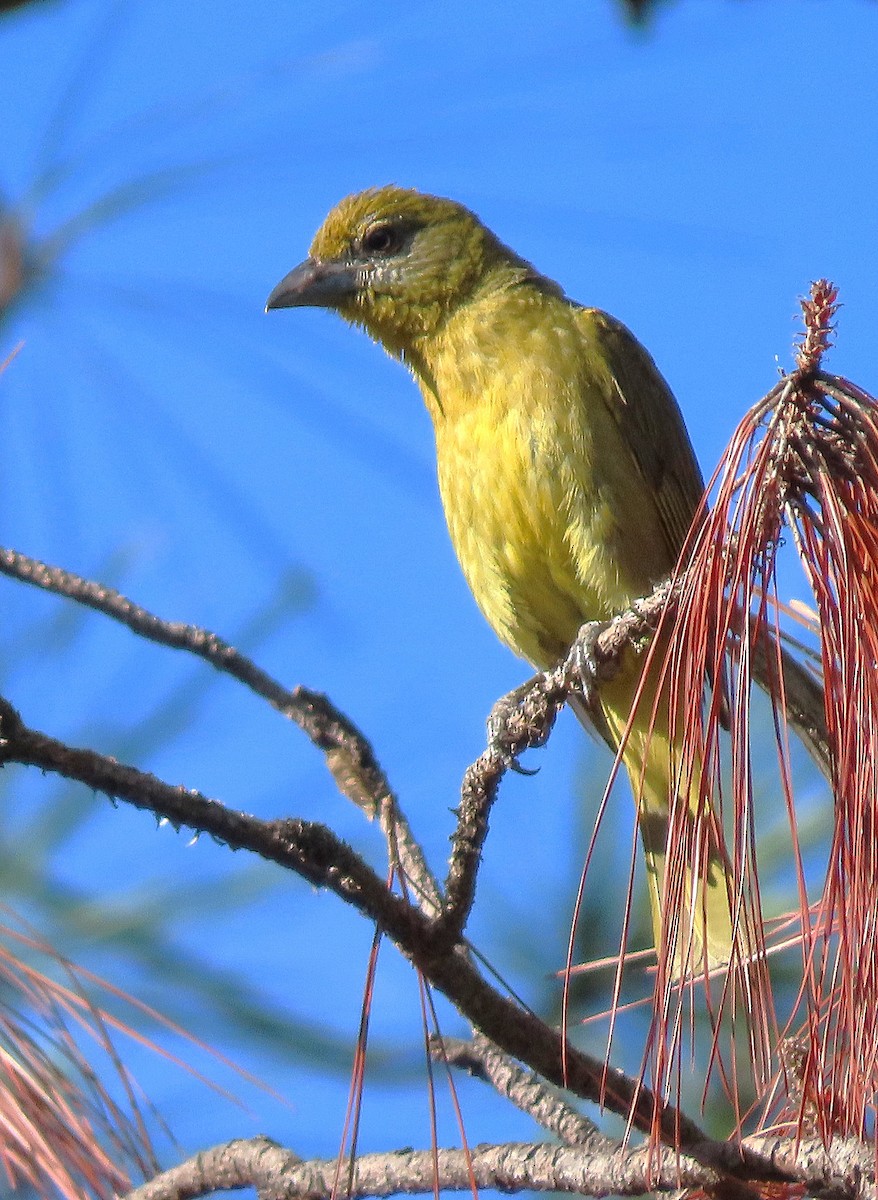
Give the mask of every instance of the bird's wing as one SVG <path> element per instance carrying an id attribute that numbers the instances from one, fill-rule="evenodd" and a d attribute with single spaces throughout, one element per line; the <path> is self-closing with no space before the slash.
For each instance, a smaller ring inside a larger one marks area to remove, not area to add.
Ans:
<path id="1" fill-rule="evenodd" d="M 578 309 L 578 319 L 588 334 L 598 342 L 610 371 L 610 387 L 605 390 L 607 403 L 620 429 L 623 443 L 630 449 L 635 465 L 654 496 L 660 523 L 666 539 L 669 563 L 676 561 L 685 540 L 704 489 L 703 481 L 679 407 L 671 391 L 649 354 L 626 327 L 610 315 L 595 309 Z"/>

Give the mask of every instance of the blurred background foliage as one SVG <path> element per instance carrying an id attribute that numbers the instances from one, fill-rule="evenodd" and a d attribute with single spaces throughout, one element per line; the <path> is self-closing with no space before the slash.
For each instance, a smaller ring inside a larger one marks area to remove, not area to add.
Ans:
<path id="1" fill-rule="evenodd" d="M 94 0 L 2 4 L 0 102 L 7 117 L 0 152 L 0 361 L 21 345 L 0 379 L 0 506 L 4 543 L 118 587 L 160 615 L 212 627 L 282 679 L 325 689 L 369 734 L 440 874 L 461 771 L 480 752 L 489 705 L 527 673 L 484 627 L 452 560 L 435 492 L 428 424 L 404 372 L 322 313 L 262 317 L 269 288 L 301 257 L 324 211 L 345 192 L 388 179 L 458 196 L 578 298 L 616 311 L 648 344 L 677 391 L 707 471 L 744 408 L 767 390 L 790 345 L 795 298 L 820 273 L 842 284 L 845 373 L 867 384 L 874 315 L 874 160 L 875 114 L 860 94 L 802 70 L 815 49 L 853 75 L 869 68 L 876 9 L 862 0 L 821 7 L 785 3 L 550 3 L 538 15 L 521 6 L 450 4 L 438 14 L 334 0 L 323 6 L 125 3 Z M 247 1112 L 223 1104 L 134 1048 L 138 1075 L 186 1150 L 259 1130 L 308 1155 L 335 1152 L 371 931 L 354 915 L 269 865 L 246 861 L 59 781 L 11 768 L 0 777 L 0 881 L 4 903 L 24 914 L 64 954 L 104 974 L 265 1078 L 288 1103 L 246 1089 Z M 267 817 L 295 814 L 327 821 L 380 865 L 381 841 L 334 793 L 318 755 L 275 714 L 199 664 L 139 641 L 102 618 L 3 580 L 2 691 L 31 723 Z M 533 779 L 510 779 L 494 819 L 471 936 L 535 1009 L 556 1017 L 571 905 L 608 759 L 562 721 Z M 378 975 L 364 1149 L 429 1140 L 416 991 L 408 966 L 386 951 Z M 623 795 L 610 809 L 577 948 L 583 958 L 613 953 L 632 837 L 632 815 Z M 776 810 L 771 746 L 760 745 L 765 905 L 774 914 L 793 905 L 785 814 Z M 462 1083 L 470 1141 L 530 1136 L 530 1125 L 474 1083 Z M 820 876 L 830 815 L 822 787 L 799 755 L 801 816 L 812 872 Z M 647 1014 L 632 1011 L 617 1038 L 618 1064 L 638 1070 Z M 577 981 L 574 1003 L 585 1014 L 605 1007 L 607 975 Z M 600 1054 L 602 1028 L 587 1024 L 579 1037 Z M 209 1071 L 201 1054 L 151 1030 Z M 648 941 L 646 904 L 632 941 Z"/>

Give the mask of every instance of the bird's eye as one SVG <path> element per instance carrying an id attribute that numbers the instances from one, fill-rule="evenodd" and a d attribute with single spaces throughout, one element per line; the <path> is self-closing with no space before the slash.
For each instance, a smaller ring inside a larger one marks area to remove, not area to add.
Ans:
<path id="1" fill-rule="evenodd" d="M 361 244 L 363 249 L 372 254 L 385 255 L 393 253 L 399 248 L 400 240 L 399 231 L 389 224 L 385 223 L 378 223 L 367 229 L 362 238 Z"/>

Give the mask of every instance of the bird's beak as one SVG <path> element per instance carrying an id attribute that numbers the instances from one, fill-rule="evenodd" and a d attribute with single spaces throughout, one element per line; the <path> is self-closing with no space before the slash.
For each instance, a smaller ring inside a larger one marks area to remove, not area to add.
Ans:
<path id="1" fill-rule="evenodd" d="M 354 295 L 358 287 L 357 267 L 353 264 L 308 258 L 286 275 L 270 293 L 265 306 L 266 310 L 300 306 L 333 307 Z"/>

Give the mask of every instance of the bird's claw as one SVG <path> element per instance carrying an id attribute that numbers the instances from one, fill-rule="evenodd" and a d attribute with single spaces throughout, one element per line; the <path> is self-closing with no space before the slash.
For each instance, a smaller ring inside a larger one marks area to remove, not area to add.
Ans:
<path id="1" fill-rule="evenodd" d="M 524 767 L 516 757 L 507 755 L 503 760 L 505 768 L 521 776 L 530 777 L 537 775 L 540 769 L 539 767 L 530 768 Z"/>
<path id="2" fill-rule="evenodd" d="M 582 626 L 571 648 L 567 663 L 570 673 L 586 697 L 592 695 L 601 676 L 601 666 L 596 649 L 598 640 L 607 627 L 605 622 L 592 621 Z"/>
<path id="3" fill-rule="evenodd" d="M 506 769 L 525 776 L 532 776 L 538 773 L 539 768 L 525 768 L 519 761 L 520 754 L 526 749 L 538 747 L 545 739 L 533 726 L 525 710 L 525 703 L 532 694 L 539 675 L 516 688 L 495 702 L 487 720 L 487 734 L 488 750 L 497 755 Z"/>

